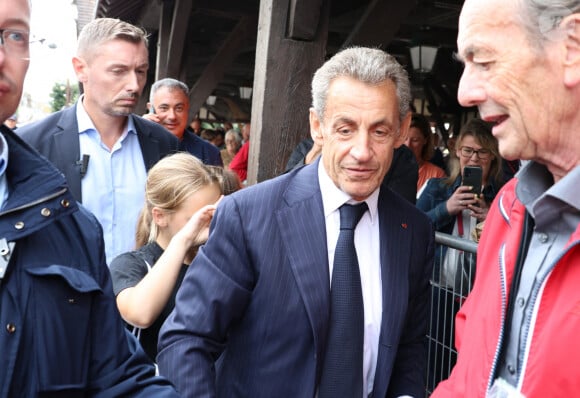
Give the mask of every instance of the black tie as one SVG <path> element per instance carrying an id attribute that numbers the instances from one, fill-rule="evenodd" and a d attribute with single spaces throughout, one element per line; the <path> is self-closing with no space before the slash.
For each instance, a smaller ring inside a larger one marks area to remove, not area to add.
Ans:
<path id="1" fill-rule="evenodd" d="M 330 319 L 325 358 L 318 392 L 318 398 L 335 398 L 339 397 L 358 398 L 363 396 L 363 354 L 364 332 L 364 309 L 360 275 L 356 251 L 354 244 L 354 229 L 364 213 L 368 208 L 365 202 L 354 206 L 346 204 L 340 207 L 340 231 L 335 251 L 330 296 Z"/>

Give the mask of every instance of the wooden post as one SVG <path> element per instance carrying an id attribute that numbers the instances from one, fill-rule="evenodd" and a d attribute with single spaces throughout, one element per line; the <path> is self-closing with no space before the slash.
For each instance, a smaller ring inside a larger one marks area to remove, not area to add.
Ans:
<path id="1" fill-rule="evenodd" d="M 310 134 L 308 116 L 311 100 L 310 87 L 313 74 L 324 62 L 327 38 L 329 11 L 329 0 L 261 0 L 258 27 L 252 108 L 252 118 L 248 172 L 248 183 L 251 184 L 277 176 L 283 172 L 288 158 L 297 143 Z"/>

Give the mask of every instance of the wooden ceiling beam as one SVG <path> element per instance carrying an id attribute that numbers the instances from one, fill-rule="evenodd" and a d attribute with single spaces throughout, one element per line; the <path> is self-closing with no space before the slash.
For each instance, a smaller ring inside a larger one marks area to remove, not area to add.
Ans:
<path id="1" fill-rule="evenodd" d="M 396 0 L 391 1 L 381 0 L 371 0 L 362 16 L 357 22 L 349 35 L 343 44 L 343 48 L 354 45 L 376 47 L 389 43 L 393 40 L 402 23 L 416 6 L 417 0 Z"/>
<path id="2" fill-rule="evenodd" d="M 167 75 L 167 56 L 169 52 L 169 48 L 171 32 L 171 27 L 173 11 L 173 2 L 167 1 L 162 4 L 161 11 L 159 17 L 159 28 L 157 46 L 157 52 L 155 76 L 155 81 L 168 76 Z"/>
<path id="3" fill-rule="evenodd" d="M 193 6 L 194 0 L 175 0 L 175 5 L 173 11 L 170 36 L 168 49 L 166 57 L 166 67 L 167 73 L 166 77 L 178 78 L 179 76 L 183 58 L 184 48 L 186 44 L 186 39 L 187 27 Z"/>
<path id="4" fill-rule="evenodd" d="M 255 36 L 254 32 L 257 28 L 257 21 L 255 17 L 246 16 L 241 19 L 224 41 L 216 54 L 206 66 L 201 74 L 193 85 L 190 92 L 190 120 L 197 113 L 207 98 L 222 79 L 226 71 L 230 66 L 244 46 L 246 40 Z"/>

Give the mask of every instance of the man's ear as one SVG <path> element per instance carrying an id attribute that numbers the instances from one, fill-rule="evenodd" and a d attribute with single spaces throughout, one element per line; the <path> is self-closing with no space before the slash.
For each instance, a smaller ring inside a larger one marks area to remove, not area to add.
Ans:
<path id="1" fill-rule="evenodd" d="M 394 148 L 399 148 L 406 140 L 408 136 L 411 122 L 412 118 L 412 113 L 408 112 L 401 122 L 400 128 L 399 130 L 399 134 L 394 144 Z"/>
<path id="2" fill-rule="evenodd" d="M 564 70 L 564 82 L 567 87 L 574 87 L 580 84 L 580 13 L 575 13 L 564 18 L 561 25 L 565 35 L 564 39 L 565 49 L 565 55 L 563 64 Z"/>
<path id="3" fill-rule="evenodd" d="M 309 114 L 310 130 L 311 136 L 314 142 L 318 145 L 322 147 L 323 141 L 322 121 L 319 118 L 317 113 L 314 108 L 310 108 Z"/>
<path id="4" fill-rule="evenodd" d="M 86 83 L 87 79 L 86 67 L 87 68 L 88 67 L 85 61 L 81 58 L 75 56 L 72 59 L 73 68 L 77 77 L 78 81 L 81 83 Z"/>

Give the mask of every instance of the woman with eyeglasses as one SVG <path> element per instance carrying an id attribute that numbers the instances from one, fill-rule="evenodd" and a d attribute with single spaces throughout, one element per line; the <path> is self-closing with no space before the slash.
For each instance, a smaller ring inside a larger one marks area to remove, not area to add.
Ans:
<path id="1" fill-rule="evenodd" d="M 485 220 L 491 203 L 503 183 L 502 178 L 501 158 L 498 149 L 498 142 L 491 132 L 491 125 L 479 119 L 472 119 L 462 127 L 450 160 L 450 176 L 446 178 L 436 178 L 428 180 L 425 187 L 419 197 L 416 205 L 427 214 L 432 221 L 437 231 L 476 241 L 473 232 Z M 462 297 L 469 293 L 475 274 L 475 256 L 442 246 L 437 246 L 433 274 L 433 284 L 439 288 L 433 289 L 431 323 L 431 335 L 436 334 L 436 340 L 443 345 L 434 342 L 430 342 L 430 355 L 428 387 L 435 387 L 438 382 L 448 377 L 447 371 L 452 368 L 456 360 L 456 354 L 443 347 L 454 347 L 453 335 L 455 315 L 459 309 Z M 474 187 L 465 184 L 465 166 L 481 167 L 481 187 Z M 473 193 L 473 189 L 481 194 Z"/>
<path id="2" fill-rule="evenodd" d="M 501 159 L 498 149 L 498 142 L 491 132 L 491 126 L 480 119 L 473 119 L 464 125 L 461 130 L 455 146 L 455 158 L 451 160 L 449 177 L 430 179 L 417 201 L 417 207 L 426 212 L 434 224 L 437 231 L 449 234 L 461 235 L 453 232 L 457 229 L 458 215 L 475 219 L 476 223 L 484 221 L 491 203 L 503 183 L 502 178 Z M 482 168 L 482 187 L 467 186 L 462 184 L 464 170 L 466 166 L 474 166 Z M 463 237 L 468 238 L 472 228 L 464 228 Z M 471 192 L 473 188 L 482 194 L 475 194 Z"/>

